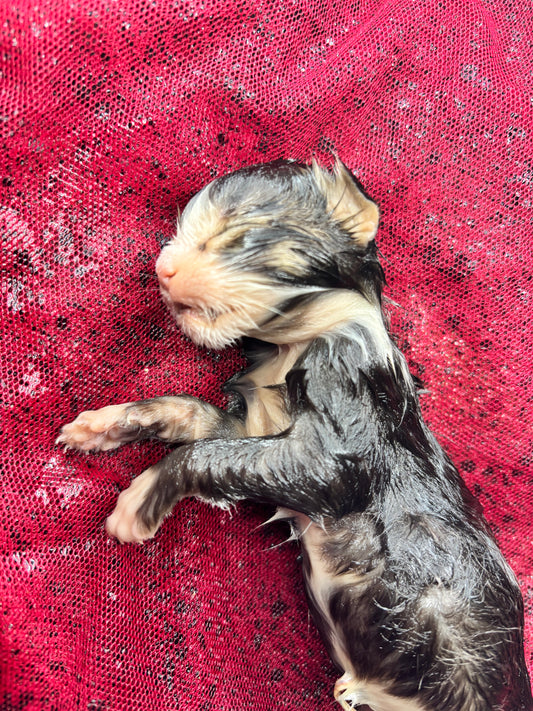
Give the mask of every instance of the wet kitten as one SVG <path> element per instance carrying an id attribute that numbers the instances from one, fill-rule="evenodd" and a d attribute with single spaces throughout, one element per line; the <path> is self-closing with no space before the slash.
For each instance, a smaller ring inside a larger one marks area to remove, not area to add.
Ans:
<path id="1" fill-rule="evenodd" d="M 523 604 L 514 576 L 500 553 L 478 506 L 422 419 L 415 388 L 404 358 L 388 336 L 381 310 L 382 273 L 374 240 L 379 218 L 377 206 L 365 196 L 340 161 L 332 172 L 286 160 L 247 168 L 213 181 L 191 200 L 180 219 L 176 238 L 164 247 L 156 264 L 162 295 L 180 327 L 195 343 L 219 349 L 242 339 L 251 366 L 229 381 L 230 406 L 226 412 L 190 396 L 164 397 L 85 412 L 62 429 L 58 442 L 82 450 L 104 450 L 151 437 L 179 445 L 162 461 L 146 470 L 122 493 L 106 525 L 109 533 L 125 543 L 151 538 L 179 499 L 193 495 L 223 506 L 244 498 L 279 506 L 277 517 L 289 520 L 301 543 L 309 605 L 333 660 L 342 672 L 333 694 L 345 710 L 367 704 L 375 711 L 516 711 L 533 709 L 522 645 Z"/>

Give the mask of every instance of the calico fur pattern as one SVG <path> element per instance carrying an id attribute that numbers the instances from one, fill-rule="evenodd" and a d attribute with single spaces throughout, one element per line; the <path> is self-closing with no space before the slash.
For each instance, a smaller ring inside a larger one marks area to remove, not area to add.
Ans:
<path id="1" fill-rule="evenodd" d="M 376 711 L 531 711 L 533 704 L 523 651 L 523 604 L 515 578 L 499 550 L 479 506 L 422 418 L 416 388 L 403 356 L 388 336 L 381 309 L 383 275 L 374 238 L 379 220 L 378 210 L 340 161 L 333 171 L 286 160 L 242 169 L 212 182 L 193 198 L 180 218 L 177 235 L 163 250 L 156 264 L 162 295 L 180 327 L 198 344 L 219 348 L 241 340 L 251 366 L 225 384 L 230 406 L 224 411 L 186 395 L 123 404 L 84 413 L 62 429 L 58 442 L 82 450 L 106 449 L 152 437 L 178 446 L 163 460 L 141 474 L 121 495 L 107 523 L 108 532 L 124 542 L 151 538 L 179 499 L 192 495 L 225 507 L 244 498 L 280 507 L 277 517 L 289 520 L 303 550 L 303 569 L 310 609 L 332 658 L 342 673 L 333 693 L 344 709 L 368 706 Z"/>

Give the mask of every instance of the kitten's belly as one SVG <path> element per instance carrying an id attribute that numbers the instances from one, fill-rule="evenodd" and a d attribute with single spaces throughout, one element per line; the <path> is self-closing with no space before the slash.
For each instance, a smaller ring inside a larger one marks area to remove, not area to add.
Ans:
<path id="1" fill-rule="evenodd" d="M 358 575 L 350 576 L 349 581 L 344 574 L 342 583 L 332 570 L 330 563 L 324 555 L 324 546 L 328 535 L 325 529 L 315 523 L 306 515 L 290 510 L 279 510 L 283 515 L 291 519 L 295 533 L 303 548 L 306 561 L 303 572 L 308 595 L 315 613 L 319 618 L 316 622 L 330 647 L 330 653 L 340 669 L 346 672 L 353 672 L 352 666 L 344 644 L 342 630 L 338 630 L 329 610 L 329 599 L 336 588 L 341 584 L 356 584 L 363 581 L 364 576 Z"/>
<path id="2" fill-rule="evenodd" d="M 344 674 L 337 684 L 345 680 L 346 689 L 344 702 L 340 697 L 336 697 L 343 708 L 349 710 L 358 705 L 366 704 L 374 711 L 425 711 L 424 707 L 419 704 L 413 699 L 400 698 L 391 696 L 379 680 L 359 679 L 352 664 L 344 642 L 345 636 L 350 634 L 349 630 L 340 629 L 337 623 L 331 616 L 329 602 L 332 593 L 341 586 L 348 586 L 354 589 L 353 602 L 356 606 L 359 595 L 364 595 L 367 586 L 378 571 L 371 573 L 347 572 L 337 576 L 324 553 L 324 546 L 328 537 L 328 532 L 305 515 L 288 509 L 280 509 L 277 517 L 291 519 L 297 537 L 301 543 L 306 561 L 304 568 L 304 577 L 309 598 L 316 617 L 316 622 L 329 647 L 330 655 Z"/>

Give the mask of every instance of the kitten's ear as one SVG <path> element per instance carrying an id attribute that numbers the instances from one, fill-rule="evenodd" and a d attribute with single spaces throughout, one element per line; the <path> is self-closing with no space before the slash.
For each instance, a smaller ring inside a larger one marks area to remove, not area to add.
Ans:
<path id="1" fill-rule="evenodd" d="M 326 198 L 328 211 L 333 220 L 338 223 L 340 227 L 351 235 L 358 245 L 364 248 L 375 238 L 379 221 L 379 211 L 377 205 L 363 194 L 350 172 L 338 158 L 332 173 L 325 170 L 313 159 L 312 164 L 312 172 L 318 186 Z"/>

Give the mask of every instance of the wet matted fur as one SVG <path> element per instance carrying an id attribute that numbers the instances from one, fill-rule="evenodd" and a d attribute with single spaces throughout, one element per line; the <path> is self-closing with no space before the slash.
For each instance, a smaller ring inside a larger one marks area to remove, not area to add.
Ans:
<path id="1" fill-rule="evenodd" d="M 178 445 L 165 459 L 142 473 L 120 497 L 106 525 L 109 533 L 125 543 L 153 536 L 178 500 L 194 495 L 224 507 L 244 498 L 279 506 L 277 518 L 287 518 L 302 545 L 304 574 L 310 608 L 332 658 L 342 672 L 333 692 L 344 709 L 367 705 L 376 711 L 525 711 L 533 708 L 522 640 L 523 612 L 519 588 L 493 537 L 478 504 L 422 419 L 415 386 L 404 358 L 388 335 L 381 308 L 382 273 L 375 242 L 380 213 L 340 161 L 333 171 L 285 160 L 241 169 L 212 182 L 193 198 L 180 217 L 176 238 L 164 247 L 156 264 L 162 295 L 180 327 L 195 343 L 220 349 L 241 339 L 251 365 L 226 383 L 231 402 L 226 412 L 185 394 L 117 405 L 83 413 L 60 432 L 59 443 L 83 450 L 104 450 L 152 437 Z"/>

